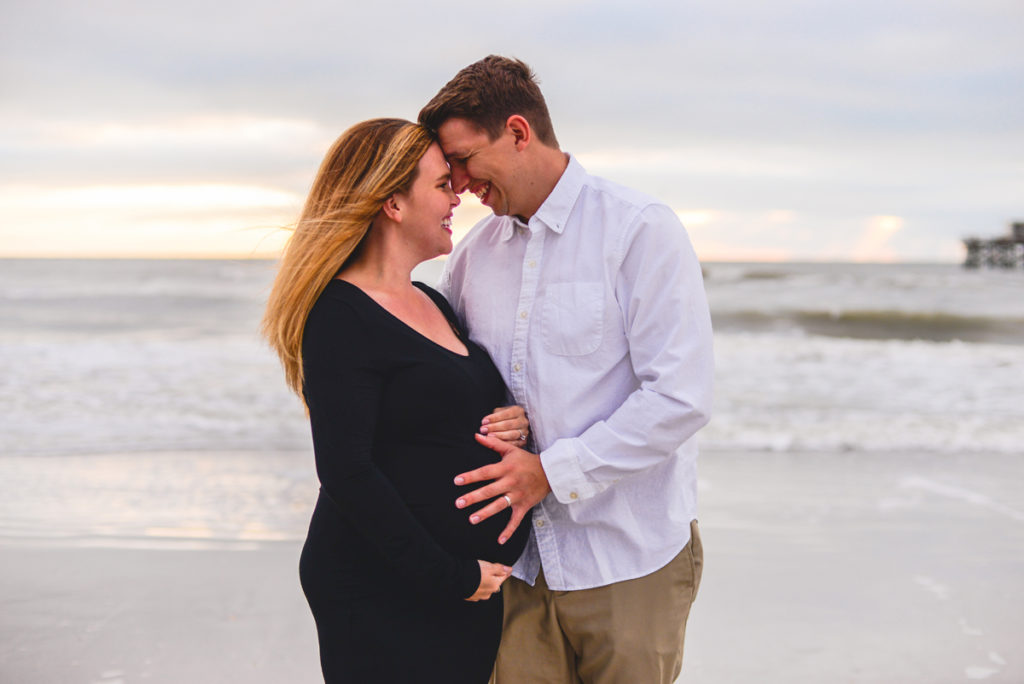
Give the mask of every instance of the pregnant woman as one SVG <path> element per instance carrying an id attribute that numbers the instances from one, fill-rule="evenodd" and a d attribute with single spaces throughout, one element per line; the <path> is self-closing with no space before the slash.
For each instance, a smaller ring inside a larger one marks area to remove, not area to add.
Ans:
<path id="1" fill-rule="evenodd" d="M 324 160 L 285 253 L 269 299 L 263 330 L 283 362 L 288 384 L 302 396 L 309 411 L 320 491 L 300 561 L 300 580 L 317 625 L 323 674 L 326 682 L 381 683 L 413 681 L 482 684 L 488 681 L 500 637 L 503 605 L 498 590 L 524 546 L 530 525 L 523 525 L 503 546 L 495 542 L 509 520 L 508 511 L 475 525 L 451 503 L 468 488 L 454 485 L 454 476 L 494 461 L 496 454 L 475 441 L 477 430 L 522 445 L 529 425 L 518 407 L 495 409 L 507 400 L 503 381 L 487 354 L 467 337 L 444 298 L 429 287 L 411 281 L 411 270 L 420 262 L 451 251 L 451 212 L 457 204 L 444 155 L 421 126 L 397 119 L 375 119 L 355 126 L 339 137 Z"/>

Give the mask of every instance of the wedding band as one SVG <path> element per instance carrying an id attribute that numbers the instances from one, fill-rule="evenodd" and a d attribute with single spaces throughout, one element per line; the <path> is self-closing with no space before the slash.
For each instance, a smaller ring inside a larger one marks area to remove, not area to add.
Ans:
<path id="1" fill-rule="evenodd" d="M 519 435 L 519 439 L 525 442 L 527 438 L 523 431 L 520 429 L 519 431 L 518 429 Z"/>
<path id="2" fill-rule="evenodd" d="M 509 508 L 513 507 L 512 506 L 512 503 L 510 497 L 506 494 L 503 495 L 503 497 L 507 503 Z"/>

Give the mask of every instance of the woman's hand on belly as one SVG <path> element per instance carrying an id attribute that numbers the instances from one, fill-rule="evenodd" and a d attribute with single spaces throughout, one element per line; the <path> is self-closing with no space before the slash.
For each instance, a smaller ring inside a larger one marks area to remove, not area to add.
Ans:
<path id="1" fill-rule="evenodd" d="M 501 440 L 521 447 L 525 445 L 530 433 L 529 422 L 524 408 L 517 405 L 494 408 L 494 412 L 484 417 L 481 422 L 480 434 L 489 435 Z"/>
<path id="2" fill-rule="evenodd" d="M 499 591 L 502 584 L 511 574 L 512 568 L 503 565 L 491 563 L 483 560 L 477 560 L 480 566 L 481 576 L 481 582 L 476 592 L 465 600 L 470 601 L 477 601 L 486 600 Z"/>

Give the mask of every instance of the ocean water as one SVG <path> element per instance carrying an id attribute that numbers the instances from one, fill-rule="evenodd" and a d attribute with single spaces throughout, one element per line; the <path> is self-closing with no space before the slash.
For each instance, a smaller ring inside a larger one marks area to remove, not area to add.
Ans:
<path id="1" fill-rule="evenodd" d="M 705 263 L 705 280 L 716 331 L 716 398 L 712 422 L 700 435 L 704 449 L 974 452 L 1024 452 L 1024 272 L 967 271 L 952 265 L 743 264 Z M 290 452 L 310 450 L 308 428 L 299 400 L 287 391 L 277 360 L 258 336 L 258 324 L 276 265 L 264 260 L 0 260 L 0 454 L 19 457 L 154 452 Z M 431 283 L 440 269 L 433 263 L 422 266 L 418 278 Z"/>

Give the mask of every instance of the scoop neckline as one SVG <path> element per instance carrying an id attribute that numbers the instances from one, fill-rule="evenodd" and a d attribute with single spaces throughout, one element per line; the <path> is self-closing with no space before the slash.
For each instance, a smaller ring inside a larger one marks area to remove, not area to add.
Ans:
<path id="1" fill-rule="evenodd" d="M 456 338 L 466 346 L 467 353 L 463 354 L 448 348 L 420 332 L 393 314 L 357 285 L 349 281 L 335 277 L 331 281 L 343 283 L 359 293 L 362 297 L 369 301 L 373 306 L 404 329 L 408 331 L 417 337 L 453 356 L 463 359 L 471 358 L 472 350 L 468 342 L 456 333 Z M 451 322 L 430 295 L 424 289 L 427 285 L 419 281 L 412 281 L 412 284 L 426 294 L 434 306 L 453 329 Z"/>

